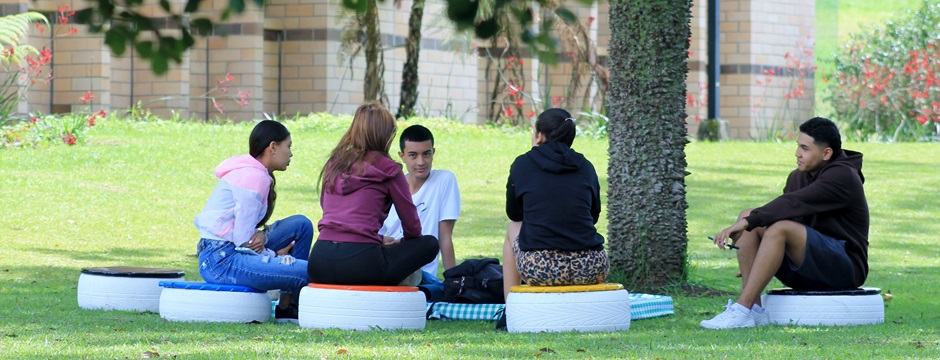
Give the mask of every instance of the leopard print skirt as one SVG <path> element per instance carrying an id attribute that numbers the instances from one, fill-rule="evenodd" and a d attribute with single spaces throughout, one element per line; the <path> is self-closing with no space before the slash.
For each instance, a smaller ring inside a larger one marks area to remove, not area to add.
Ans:
<path id="1" fill-rule="evenodd" d="M 610 266 L 605 250 L 564 251 L 560 250 L 545 250 L 523 251 L 519 250 L 518 237 L 513 242 L 512 249 L 516 259 L 516 264 L 521 280 L 528 285 L 541 286 L 585 285 L 602 283 L 606 279 Z"/>

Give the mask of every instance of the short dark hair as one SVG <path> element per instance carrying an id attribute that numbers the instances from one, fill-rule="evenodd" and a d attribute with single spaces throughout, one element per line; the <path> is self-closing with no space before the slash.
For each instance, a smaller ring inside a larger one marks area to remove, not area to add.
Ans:
<path id="1" fill-rule="evenodd" d="M 800 132 L 804 133 L 814 139 L 814 143 L 821 148 L 830 147 L 835 155 L 841 151 L 841 137 L 838 129 L 835 123 L 826 118 L 818 117 L 814 117 L 801 124 L 799 128 Z"/>
<path id="2" fill-rule="evenodd" d="M 404 151 L 405 143 L 406 141 L 417 142 L 431 141 L 431 146 L 434 147 L 434 140 L 433 135 L 430 130 L 425 127 L 421 125 L 412 125 L 405 129 L 400 136 L 399 142 L 401 151 Z"/>
<path id="3" fill-rule="evenodd" d="M 555 141 L 563 143 L 571 147 L 576 134 L 575 120 L 568 111 L 558 108 L 551 108 L 546 110 L 539 115 L 535 125 L 536 131 L 545 135 L 548 142 Z"/>

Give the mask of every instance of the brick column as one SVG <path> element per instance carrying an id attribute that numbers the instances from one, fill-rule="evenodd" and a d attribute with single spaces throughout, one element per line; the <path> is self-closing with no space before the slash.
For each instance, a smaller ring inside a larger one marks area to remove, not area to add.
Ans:
<path id="1" fill-rule="evenodd" d="M 686 106 L 688 133 L 693 136 L 697 133 L 700 122 L 707 119 L 709 94 L 707 94 L 708 84 L 707 66 L 708 56 L 707 0 L 693 0 L 691 24 L 691 33 L 688 65 L 689 71 L 686 79 L 687 89 L 687 102 Z M 725 92 L 723 83 L 720 92 Z M 722 112 L 720 116 L 726 116 Z"/>
<path id="2" fill-rule="evenodd" d="M 126 109 L 138 103 L 158 116 L 165 118 L 171 118 L 174 112 L 185 118 L 191 117 L 188 95 L 191 89 L 189 51 L 183 54 L 181 64 L 170 59 L 168 71 L 160 76 L 153 73 L 150 61 L 139 57 L 133 47 L 128 47 L 123 55 L 119 57 L 112 54 L 112 76 L 111 81 L 113 93 L 113 107 L 121 109 Z M 164 20 L 159 22 L 161 34 L 173 36 L 179 36 L 180 32 L 173 25 Z M 143 14 L 157 18 L 166 15 L 157 5 L 150 5 L 139 9 Z M 175 11 L 180 11 L 185 4 L 184 0 L 171 0 L 171 5 Z"/>
<path id="3" fill-rule="evenodd" d="M 728 120 L 730 135 L 735 138 L 749 138 L 766 139 L 779 133 L 786 137 L 798 124 L 812 116 L 814 93 L 812 62 L 802 74 L 798 69 L 788 69 L 788 52 L 793 56 L 805 56 L 804 49 L 811 55 L 814 48 L 812 37 L 815 29 L 815 2 L 811 0 L 724 0 L 721 4 L 721 116 Z M 787 94 L 801 79 L 805 87 L 801 97 L 788 99 Z"/>
<path id="4" fill-rule="evenodd" d="M 190 52 L 190 65 L 189 69 L 191 85 L 187 91 L 193 97 L 189 107 L 195 117 L 209 119 L 228 119 L 240 121 L 262 118 L 264 102 L 264 57 L 263 30 L 264 12 L 253 4 L 248 4 L 244 13 L 230 17 L 224 24 L 218 24 L 209 37 L 197 36 L 195 45 Z M 216 21 L 221 13 L 228 5 L 228 1 L 208 1 L 203 3 L 199 13 L 194 18 L 206 16 Z M 239 90 L 251 95 L 246 105 L 242 105 L 238 98 Z M 202 97 L 206 95 L 215 99 L 215 103 Z M 226 79 L 226 75 L 232 75 L 230 83 Z"/>

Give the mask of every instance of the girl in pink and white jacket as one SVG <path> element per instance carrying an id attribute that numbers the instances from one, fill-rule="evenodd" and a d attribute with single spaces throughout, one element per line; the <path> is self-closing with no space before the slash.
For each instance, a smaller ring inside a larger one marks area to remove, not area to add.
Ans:
<path id="1" fill-rule="evenodd" d="M 314 231 L 310 220 L 302 215 L 295 215 L 266 225 L 273 212 L 276 198 L 274 172 L 286 170 L 292 156 L 290 132 L 283 125 L 266 119 L 255 126 L 249 138 L 249 154 L 236 156 L 225 160 L 214 169 L 219 180 L 203 211 L 195 217 L 195 225 L 200 232 L 201 239 L 197 247 L 200 273 L 206 282 L 211 283 L 248 286 L 260 290 L 280 289 L 282 294 L 275 316 L 277 321 L 297 321 L 297 308 L 292 299 L 292 294 L 299 294 L 299 290 L 308 283 L 307 264 Z"/>

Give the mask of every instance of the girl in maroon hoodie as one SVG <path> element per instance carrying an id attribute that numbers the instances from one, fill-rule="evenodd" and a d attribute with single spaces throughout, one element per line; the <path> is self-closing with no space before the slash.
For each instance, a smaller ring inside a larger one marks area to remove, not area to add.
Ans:
<path id="1" fill-rule="evenodd" d="M 397 285 L 436 257 L 440 249 L 436 237 L 421 234 L 421 226 L 402 166 L 390 159 L 389 150 L 397 129 L 394 118 L 380 104 L 364 104 L 357 109 L 351 125 L 332 152 L 320 175 L 321 203 L 323 218 L 318 222 L 319 236 L 313 247 L 307 273 L 313 283 L 360 285 Z M 401 220 L 404 232 L 403 239 L 386 238 L 378 233 L 393 203 Z"/>

